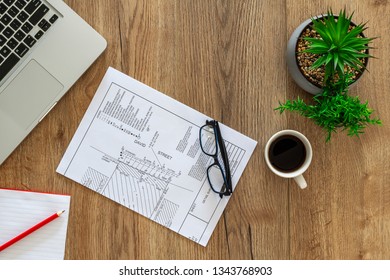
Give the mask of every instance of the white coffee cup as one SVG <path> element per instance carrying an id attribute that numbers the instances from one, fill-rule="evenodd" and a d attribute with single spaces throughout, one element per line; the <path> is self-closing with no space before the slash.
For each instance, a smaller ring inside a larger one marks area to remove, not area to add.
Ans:
<path id="1" fill-rule="evenodd" d="M 307 183 L 302 174 L 307 170 L 311 162 L 312 158 L 312 148 L 310 143 L 306 137 L 301 133 L 297 131 L 293 130 L 283 130 L 274 134 L 268 141 L 265 147 L 265 160 L 268 166 L 272 172 L 281 177 L 286 178 L 293 178 L 299 187 L 303 189 L 307 187 Z M 303 144 L 305 149 L 305 156 L 302 164 L 298 168 L 291 171 L 287 171 L 279 169 L 271 162 L 269 155 L 270 149 L 273 142 L 282 136 L 286 136 L 289 135 L 297 137 Z"/>

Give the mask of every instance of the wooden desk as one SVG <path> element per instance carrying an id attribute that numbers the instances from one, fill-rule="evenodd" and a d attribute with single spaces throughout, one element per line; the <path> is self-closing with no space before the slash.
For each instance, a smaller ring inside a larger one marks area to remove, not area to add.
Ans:
<path id="1" fill-rule="evenodd" d="M 71 194 L 72 198 L 65 259 L 390 259 L 390 137 L 389 50 L 390 2 L 380 0 L 354 1 L 254 0 L 208 1 L 204 0 L 110 0 L 65 0 L 68 4 L 108 40 L 108 48 L 59 103 L 42 123 L 33 131 L 0 168 L 0 186 L 40 191 Z M 56 168 L 109 65 L 257 140 L 258 145 L 207 247 L 203 247 L 147 219 L 56 173 Z M 331 143 L 325 143 L 325 132 L 308 120 L 292 113 L 279 114 L 273 110 L 280 101 L 297 97 L 308 98 L 307 94 L 297 87 L 287 73 L 285 51 L 288 38 L 298 24 L 311 16 L 326 12 L 328 6 L 337 12 L 345 6 L 349 12 L 355 11 L 354 19 L 358 22 L 368 21 L 367 35 L 381 37 L 374 41 L 373 59 L 369 62 L 369 71 L 352 91 L 368 102 L 385 124 L 381 127 L 369 127 L 361 138 L 351 138 L 342 133 L 333 136 Z M 276 131 L 287 128 L 296 129 L 306 135 L 312 143 L 314 154 L 313 162 L 306 175 L 309 187 L 300 191 L 293 181 L 279 178 L 269 171 L 263 159 L 263 149 L 268 138 Z"/>

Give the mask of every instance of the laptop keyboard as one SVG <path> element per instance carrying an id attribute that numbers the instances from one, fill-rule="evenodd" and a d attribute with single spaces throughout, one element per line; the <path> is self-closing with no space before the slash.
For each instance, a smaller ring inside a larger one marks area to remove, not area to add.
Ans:
<path id="1" fill-rule="evenodd" d="M 11 71 L 16 64 L 24 58 L 29 51 L 43 36 L 57 20 L 59 17 L 54 10 L 40 0 L 0 0 L 0 81 Z"/>

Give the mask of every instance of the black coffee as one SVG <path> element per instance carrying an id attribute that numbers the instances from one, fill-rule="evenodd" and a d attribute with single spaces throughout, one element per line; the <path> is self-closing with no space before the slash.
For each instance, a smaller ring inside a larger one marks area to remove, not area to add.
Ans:
<path id="1" fill-rule="evenodd" d="M 303 164 L 305 160 L 306 156 L 306 150 L 304 145 L 302 141 L 298 138 L 292 135 L 282 135 L 273 141 L 270 146 L 269 153 L 269 159 L 272 165 L 278 170 L 284 172 L 292 172 L 300 168 Z"/>

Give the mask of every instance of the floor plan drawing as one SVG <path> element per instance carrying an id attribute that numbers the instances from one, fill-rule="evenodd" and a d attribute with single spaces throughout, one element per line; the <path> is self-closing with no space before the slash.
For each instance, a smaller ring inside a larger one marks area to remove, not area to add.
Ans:
<path id="1" fill-rule="evenodd" d="M 175 100 L 111 68 L 107 72 L 57 169 L 59 173 L 104 196 L 184 236 L 205 247 L 230 197 L 221 197 L 211 190 L 207 177 L 207 168 L 214 159 L 200 150 L 199 133 L 200 127 L 210 118 Z M 221 123 L 221 128 L 224 138 L 231 169 L 233 188 L 234 189 L 256 145 L 256 142 Z"/>

